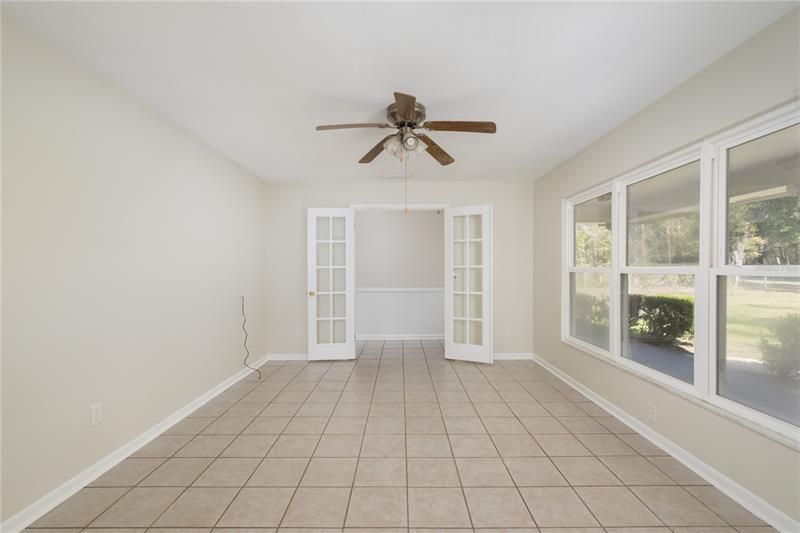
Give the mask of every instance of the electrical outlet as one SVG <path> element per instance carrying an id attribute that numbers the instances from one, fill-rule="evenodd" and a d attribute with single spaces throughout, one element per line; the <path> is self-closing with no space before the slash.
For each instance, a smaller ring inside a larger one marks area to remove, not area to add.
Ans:
<path id="1" fill-rule="evenodd" d="M 652 403 L 648 403 L 648 419 L 652 422 L 656 422 L 657 420 L 657 411 L 656 406 Z"/>
<path id="2" fill-rule="evenodd" d="M 90 427 L 96 426 L 102 422 L 103 416 L 103 408 L 102 403 L 98 403 L 89 407 L 90 415 L 90 419 L 89 423 Z"/>
<path id="3" fill-rule="evenodd" d="M 297 327 L 295 331 L 295 336 L 298 338 L 302 338 L 304 337 L 303 330 L 301 327 Z"/>
<path id="4" fill-rule="evenodd" d="M 505 326 L 504 329 L 504 336 L 507 337 L 513 336 L 512 335 L 512 330 L 511 326 Z"/>

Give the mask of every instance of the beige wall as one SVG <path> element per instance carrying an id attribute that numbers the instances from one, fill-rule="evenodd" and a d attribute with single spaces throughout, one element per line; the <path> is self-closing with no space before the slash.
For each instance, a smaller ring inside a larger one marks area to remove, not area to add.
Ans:
<path id="1" fill-rule="evenodd" d="M 646 424 L 647 401 L 656 404 L 659 415 L 655 430 L 795 519 L 800 519 L 800 453 L 620 369 L 561 343 L 560 338 L 560 276 L 561 230 L 558 224 L 562 199 L 684 145 L 797 96 L 800 83 L 800 15 L 794 11 L 758 35 L 535 182 L 534 201 L 534 352 Z"/>
<path id="2" fill-rule="evenodd" d="M 306 353 L 306 210 L 310 207 L 346 207 L 353 203 L 403 203 L 403 186 L 395 182 L 364 181 L 297 185 L 269 185 L 270 264 L 267 327 L 267 342 L 270 353 Z M 433 182 L 420 178 L 409 184 L 409 203 L 463 205 L 494 204 L 494 352 L 532 352 L 531 333 L 532 309 L 532 217 L 530 201 L 533 185 L 529 180 L 520 181 Z"/>
<path id="3" fill-rule="evenodd" d="M 390 287 L 395 288 L 442 287 L 444 282 L 444 251 L 443 247 L 444 237 L 443 213 L 439 211 L 361 210 L 355 212 L 356 288 Z"/>
<path id="4" fill-rule="evenodd" d="M 4 15 L 2 29 L 2 174 L 3 335 L 2 342 L 2 520 L 8 518 L 236 372 L 241 366 L 240 294 L 248 297 L 249 325 L 265 324 L 266 266 L 265 185 L 106 82 L 76 64 Z M 264 328 L 252 327 L 249 346 L 255 355 L 265 354 Z M 88 406 L 103 402 L 105 422 L 90 429 Z"/>

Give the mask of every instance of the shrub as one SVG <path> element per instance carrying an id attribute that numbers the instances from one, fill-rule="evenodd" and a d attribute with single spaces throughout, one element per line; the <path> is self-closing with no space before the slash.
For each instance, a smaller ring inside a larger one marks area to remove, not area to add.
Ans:
<path id="1" fill-rule="evenodd" d="M 774 334 L 778 342 L 774 344 L 769 342 L 765 337 L 761 336 L 761 349 L 764 361 L 771 373 L 795 379 L 800 378 L 800 314 L 789 314 L 777 319 L 775 323 L 770 329 Z"/>
<path id="2" fill-rule="evenodd" d="M 694 305 L 693 298 L 687 296 L 631 294 L 628 298 L 628 326 L 634 337 L 644 342 L 659 344 L 669 344 L 676 345 L 693 337 Z"/>

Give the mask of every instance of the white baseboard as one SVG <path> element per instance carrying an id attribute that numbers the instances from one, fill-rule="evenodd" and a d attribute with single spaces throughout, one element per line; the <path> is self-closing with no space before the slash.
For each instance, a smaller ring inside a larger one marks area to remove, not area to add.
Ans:
<path id="1" fill-rule="evenodd" d="M 747 489 L 670 440 L 601 396 L 536 354 L 532 354 L 535 361 L 633 429 L 697 474 L 755 515 L 782 532 L 793 533 L 800 531 L 800 523 Z"/>
<path id="2" fill-rule="evenodd" d="M 304 361 L 308 360 L 307 353 L 271 353 L 266 356 L 266 360 L 275 361 Z"/>
<path id="3" fill-rule="evenodd" d="M 232 385 L 249 375 L 252 371 L 244 367 L 232 376 L 165 418 L 135 438 L 53 490 L 43 496 L 4 522 L 0 526 L 0 533 L 18 533 L 51 510 L 108 471 L 129 456 L 147 444 L 166 430 L 187 416 Z M 267 362 L 267 356 L 263 356 L 250 364 L 257 368 Z"/>
<path id="4" fill-rule="evenodd" d="M 534 354 L 529 352 L 524 352 L 520 353 L 494 353 L 494 360 L 531 360 L 534 358 Z"/>
<path id="5" fill-rule="evenodd" d="M 359 341 L 362 340 L 443 340 L 444 338 L 443 334 L 397 334 L 393 335 L 385 334 L 357 334 L 355 339 Z"/>

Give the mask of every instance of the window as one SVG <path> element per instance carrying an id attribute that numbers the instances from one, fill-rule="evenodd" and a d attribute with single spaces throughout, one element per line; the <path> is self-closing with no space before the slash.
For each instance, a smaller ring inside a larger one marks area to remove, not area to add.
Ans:
<path id="1" fill-rule="evenodd" d="M 615 179 L 609 183 L 565 201 L 566 244 L 564 258 L 562 340 L 781 433 L 800 439 L 800 110 L 790 105 Z"/>
<path id="2" fill-rule="evenodd" d="M 612 259 L 612 194 L 608 192 L 599 196 L 589 199 L 574 206 L 572 239 L 573 245 L 573 263 L 570 274 L 570 335 L 574 337 L 604 350 L 609 350 L 610 316 L 610 270 Z"/>
<path id="3" fill-rule="evenodd" d="M 622 356 L 628 359 L 690 384 L 694 382 L 694 315 L 695 274 L 699 261 L 700 164 L 697 160 L 670 170 L 628 185 L 626 189 L 626 266 L 634 269 L 623 268 L 621 291 Z M 657 268 L 663 266 L 674 267 L 670 273 L 665 273 Z"/>
<path id="4" fill-rule="evenodd" d="M 800 125 L 793 125 L 728 148 L 724 167 L 725 191 L 725 247 L 727 268 L 720 271 L 717 280 L 717 393 L 720 397 L 800 427 L 800 279 L 797 275 L 800 255 Z"/>

